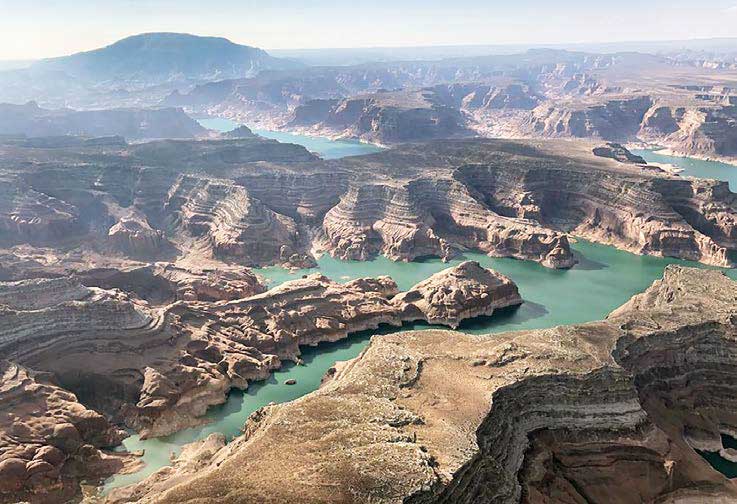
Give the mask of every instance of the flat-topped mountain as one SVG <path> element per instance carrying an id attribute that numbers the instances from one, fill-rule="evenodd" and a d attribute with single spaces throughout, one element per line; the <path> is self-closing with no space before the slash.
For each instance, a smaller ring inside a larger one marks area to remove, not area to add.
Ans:
<path id="1" fill-rule="evenodd" d="M 115 81 L 148 83 L 178 80 L 211 80 L 250 77 L 265 69 L 287 69 L 302 66 L 297 63 L 273 57 L 261 49 L 234 43 L 222 37 L 204 37 L 180 33 L 148 33 L 128 37 L 103 48 L 62 57 L 43 60 L 32 66 L 38 70 L 59 71 L 76 78 L 94 81 Z"/>
<path id="2" fill-rule="evenodd" d="M 61 57 L 40 60 L 27 68 L 0 71 L 0 101 L 22 103 L 33 100 L 45 105 L 91 108 L 116 107 L 156 103 L 175 89 L 186 88 L 194 84 L 226 79 L 239 79 L 252 77 L 264 70 L 290 70 L 303 67 L 300 63 L 273 57 L 261 49 L 234 43 L 224 38 L 199 36 L 177 33 L 148 33 L 129 37 L 102 48 Z"/>

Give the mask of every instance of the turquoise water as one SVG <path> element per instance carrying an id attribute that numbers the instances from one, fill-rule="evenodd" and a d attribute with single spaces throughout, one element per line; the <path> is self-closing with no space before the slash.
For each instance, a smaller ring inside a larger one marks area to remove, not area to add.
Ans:
<path id="1" fill-rule="evenodd" d="M 327 343 L 312 347 L 304 348 L 302 354 L 304 365 L 286 364 L 266 381 L 251 384 L 247 391 L 232 390 L 226 403 L 212 408 L 207 413 L 206 417 L 211 423 L 200 427 L 187 429 L 166 437 L 143 440 L 137 435 L 133 435 L 123 441 L 122 449 L 129 451 L 145 450 L 142 461 L 146 464 L 142 470 L 132 474 L 123 474 L 114 476 L 106 482 L 105 489 L 108 490 L 140 481 L 162 467 L 169 465 L 171 454 L 177 454 L 183 445 L 206 437 L 210 434 L 217 432 L 223 433 L 229 440 L 240 434 L 245 421 L 252 412 L 273 402 L 280 403 L 293 400 L 317 389 L 324 374 L 336 361 L 349 360 L 358 355 L 368 342 L 371 334 L 357 333 L 350 338 L 336 343 Z M 298 382 L 294 385 L 283 384 L 286 379 L 294 379 Z"/>
<path id="2" fill-rule="evenodd" d="M 502 258 L 491 258 L 479 253 L 470 253 L 447 264 L 435 259 L 409 263 L 393 262 L 381 256 L 367 262 L 341 261 L 325 255 L 318 260 L 318 268 L 293 272 L 277 267 L 255 269 L 272 287 L 305 274 L 319 271 L 337 281 L 343 282 L 359 277 L 389 275 L 405 290 L 436 272 L 467 259 L 473 259 L 510 277 L 518 284 L 525 302 L 520 308 L 503 310 L 490 317 L 481 317 L 465 322 L 459 329 L 465 333 L 486 334 L 509 330 L 532 329 L 598 320 L 661 277 L 665 265 L 674 263 L 695 265 L 681 260 L 638 256 L 606 246 L 581 241 L 572 245 L 580 264 L 569 270 L 552 270 L 533 262 Z M 272 402 L 279 403 L 295 399 L 316 389 L 323 375 L 335 362 L 355 358 L 374 334 L 398 330 L 388 327 L 381 330 L 358 333 L 341 342 L 321 344 L 317 347 L 304 349 L 302 366 L 288 364 L 265 382 L 252 384 L 246 392 L 234 391 L 226 404 L 211 409 L 206 416 L 212 423 L 202 427 L 185 430 L 168 437 L 142 441 L 136 434 L 125 440 L 123 446 L 129 451 L 145 450 L 144 461 L 147 467 L 135 474 L 114 476 L 105 487 L 109 489 L 139 481 L 159 468 L 169 464 L 170 454 L 177 453 L 182 445 L 204 437 L 214 432 L 223 432 L 228 438 L 238 435 L 250 413 Z M 417 323 L 403 326 L 402 330 L 428 328 L 426 324 Z M 297 380 L 297 385 L 285 385 L 284 381 L 291 378 Z"/>
<path id="3" fill-rule="evenodd" d="M 445 264 L 436 258 L 412 263 L 394 262 L 382 257 L 367 261 L 342 261 L 324 254 L 318 261 L 318 268 L 290 272 L 277 266 L 253 270 L 265 279 L 270 287 L 305 274 L 319 271 L 334 280 L 344 282 L 358 277 L 389 275 L 395 280 L 402 291 L 435 273 L 464 260 L 475 260 L 485 267 L 491 268 L 508 276 L 516 282 L 525 301 L 520 308 L 485 318 L 466 322 L 461 328 L 464 332 L 483 334 L 510 330 L 533 329 L 598 320 L 625 302 L 633 295 L 646 289 L 655 279 L 660 278 L 666 264 L 698 265 L 687 261 L 635 255 L 608 246 L 581 241 L 571 245 L 579 263 L 571 270 L 557 270 L 543 267 L 537 263 L 506 258 L 492 258 L 480 253 L 470 252 Z"/>
<path id="4" fill-rule="evenodd" d="M 373 153 L 383 150 L 375 145 L 362 143 L 357 141 L 343 140 L 334 141 L 326 138 L 253 128 L 251 128 L 253 132 L 266 138 L 274 139 L 283 143 L 292 143 L 302 145 L 310 151 L 316 153 L 325 159 L 335 159 L 349 156 Z M 241 125 L 237 122 L 222 118 L 197 119 L 203 127 L 223 132 L 231 131 Z"/>
<path id="5" fill-rule="evenodd" d="M 650 164 L 664 163 L 673 165 L 683 169 L 682 175 L 686 175 L 696 177 L 716 179 L 728 182 L 732 192 L 737 192 L 737 165 L 723 163 L 711 161 L 706 161 L 693 158 L 673 156 L 660 154 L 652 150 L 632 150 L 634 154 L 641 156 Z"/>
<path id="6" fill-rule="evenodd" d="M 459 329 L 464 332 L 486 334 L 509 330 L 535 329 L 598 320 L 661 277 L 665 266 L 672 263 L 699 266 L 682 260 L 639 256 L 601 245 L 580 241 L 571 245 L 579 263 L 571 270 L 551 270 L 536 263 L 503 258 L 491 258 L 479 253 L 469 253 L 448 263 L 433 259 L 406 263 L 390 261 L 382 256 L 366 262 L 338 260 L 326 255 L 319 259 L 317 268 L 293 272 L 277 267 L 255 269 L 272 287 L 305 274 L 318 271 L 335 280 L 343 282 L 354 278 L 387 275 L 391 276 L 403 290 L 439 271 L 466 259 L 475 260 L 510 277 L 518 284 L 525 303 L 518 308 L 499 311 L 493 317 L 481 317 L 465 322 Z M 225 404 L 210 409 L 206 417 L 211 423 L 204 426 L 185 430 L 168 437 L 142 441 L 136 434 L 125 440 L 122 446 L 129 451 L 145 450 L 145 468 L 135 474 L 115 476 L 106 483 L 106 490 L 139 481 L 170 462 L 170 456 L 177 453 L 182 445 L 202 438 L 214 432 L 222 432 L 229 438 L 238 435 L 249 415 L 265 405 L 289 401 L 315 390 L 324 374 L 335 362 L 354 358 L 364 349 L 372 335 L 400 330 L 393 327 L 351 335 L 347 340 L 303 349 L 304 365 L 287 364 L 266 381 L 252 384 L 246 392 L 233 391 Z M 650 162 L 668 163 L 683 167 L 689 175 L 718 178 L 737 182 L 737 167 L 704 161 L 660 155 L 649 151 L 635 151 Z M 333 157 L 363 153 L 351 150 L 355 148 L 377 149 L 370 146 L 284 133 L 255 131 L 279 140 L 302 144 L 311 149 Z M 222 119 L 199 120 L 205 127 L 227 131 L 237 126 L 234 122 Z M 718 470 L 730 470 L 710 454 L 703 454 Z M 406 324 L 401 330 L 428 328 L 426 324 Z M 296 379 L 296 385 L 284 385 L 286 379 Z M 727 275 L 736 279 L 735 271 L 731 270 Z"/>

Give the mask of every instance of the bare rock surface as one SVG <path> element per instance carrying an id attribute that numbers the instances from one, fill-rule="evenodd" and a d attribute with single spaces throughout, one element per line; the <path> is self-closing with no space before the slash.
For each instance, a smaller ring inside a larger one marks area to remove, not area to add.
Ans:
<path id="1" fill-rule="evenodd" d="M 476 261 L 466 261 L 455 267 L 444 270 L 415 285 L 409 290 L 394 297 L 392 302 L 401 307 L 404 313 L 410 316 L 414 313 L 429 323 L 448 326 L 455 329 L 464 320 L 479 316 L 491 316 L 496 309 L 522 304 L 522 299 L 515 284 L 508 278 L 494 271 L 481 267 Z"/>
<path id="2" fill-rule="evenodd" d="M 240 280 L 221 274 L 203 277 L 189 271 L 170 268 L 127 271 L 98 270 L 78 277 L 46 278 L 0 283 L 0 352 L 17 362 L 54 377 L 61 387 L 75 391 L 82 402 L 139 431 L 143 437 L 165 435 L 199 423 L 209 406 L 224 402 L 231 387 L 245 389 L 251 381 L 265 379 L 286 360 L 298 361 L 301 346 L 342 339 L 349 334 L 386 324 L 398 326 L 404 321 L 420 319 L 455 326 L 461 319 L 492 313 L 493 309 L 522 303 L 515 285 L 509 279 L 471 263 L 464 263 L 414 287 L 409 296 L 398 296 L 397 284 L 388 277 L 356 279 L 341 285 L 317 273 L 288 282 L 266 292 L 252 294 L 248 276 Z M 25 423 L 33 413 L 10 401 L 6 403 L 9 416 Z M 91 433 L 108 425 L 98 413 L 88 412 L 96 419 L 90 427 Z M 77 400 L 72 393 L 57 387 L 70 403 Z M 0 442 L 0 465 L 3 460 L 5 445 Z M 148 291 L 135 286 L 141 283 L 150 286 Z M 127 286 L 129 294 L 114 286 Z M 161 284 L 156 291 L 152 286 L 155 280 Z M 8 373 L 8 383 L 15 379 Z"/>
<path id="3" fill-rule="evenodd" d="M 0 360 L 0 502 L 16 502 L 24 500 L 35 502 L 62 502 L 74 496 L 78 491 L 75 482 L 78 478 L 104 478 L 120 470 L 126 463 L 126 456 L 106 454 L 99 449 L 119 444 L 125 434 L 112 426 L 102 415 L 83 406 L 73 394 L 55 384 L 49 375 L 35 372 L 11 362 Z"/>
<path id="4" fill-rule="evenodd" d="M 641 254 L 678 257 L 721 266 L 733 265 L 737 242 L 735 198 L 725 183 L 680 177 L 644 166 L 621 145 L 575 141 L 448 140 L 398 147 L 378 154 L 326 161 L 319 160 L 300 147 L 251 137 L 193 142 L 177 141 L 47 148 L 0 145 L 3 197 L 0 201 L 0 248 L 31 247 L 79 257 L 79 263 L 93 263 L 96 256 L 129 267 L 131 262 L 165 261 L 186 269 L 218 269 L 279 264 L 291 268 L 314 266 L 316 253 L 325 252 L 342 259 L 365 260 L 378 254 L 402 262 L 430 255 L 448 259 L 469 248 L 494 256 L 533 260 L 552 268 L 569 268 L 576 262 L 568 240 L 569 234 Z"/>
<path id="5" fill-rule="evenodd" d="M 133 257 L 158 257 L 167 244 L 162 231 L 152 229 L 144 216 L 134 214 L 123 217 L 108 230 L 108 237 L 113 247 Z"/>
<path id="6" fill-rule="evenodd" d="M 737 498 L 735 485 L 711 468 L 689 445 L 684 432 L 700 431 L 702 437 L 718 440 L 720 431 L 736 428 L 735 403 L 737 284 L 717 272 L 671 266 L 646 292 L 635 297 L 604 320 L 581 325 L 501 334 L 488 337 L 441 331 L 407 332 L 373 338 L 369 347 L 356 359 L 341 366 L 320 390 L 289 403 L 265 407 L 249 417 L 243 436 L 213 454 L 209 465 L 200 466 L 196 474 L 175 467 L 170 475 L 152 479 L 125 491 L 139 502 L 201 502 L 210 498 L 223 502 L 520 502 L 531 503 L 608 502 L 623 504 L 646 502 L 731 502 Z"/>

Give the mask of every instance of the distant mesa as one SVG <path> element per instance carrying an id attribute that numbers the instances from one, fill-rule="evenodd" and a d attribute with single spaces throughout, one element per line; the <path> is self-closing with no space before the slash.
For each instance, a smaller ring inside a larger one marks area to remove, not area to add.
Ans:
<path id="1" fill-rule="evenodd" d="M 252 77 L 265 70 L 288 70 L 302 68 L 302 63 L 273 57 L 261 49 L 234 43 L 224 38 L 199 36 L 177 33 L 147 33 L 129 37 L 102 48 L 61 57 L 40 60 L 24 68 L 0 70 L 0 102 L 23 103 L 29 100 L 39 100 L 44 106 L 84 108 L 107 108 L 111 107 L 151 105 L 159 102 L 173 91 L 181 88 L 186 89 L 191 85 L 226 79 L 239 79 Z"/>
<path id="2" fill-rule="evenodd" d="M 250 77 L 263 70 L 280 70 L 300 67 L 301 65 L 292 61 L 272 57 L 261 49 L 234 43 L 222 37 L 205 37 L 180 33 L 145 33 L 123 39 L 103 48 L 62 57 L 42 60 L 32 66 L 33 70 L 61 71 L 72 77 L 94 81 L 119 80 L 138 80 L 143 83 L 162 82 L 173 80 L 211 80 Z"/>

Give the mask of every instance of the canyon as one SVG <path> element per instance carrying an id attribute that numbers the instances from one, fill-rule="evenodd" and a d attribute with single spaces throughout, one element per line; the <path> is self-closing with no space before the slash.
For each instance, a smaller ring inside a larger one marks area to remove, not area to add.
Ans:
<path id="1" fill-rule="evenodd" d="M 737 160 L 735 123 L 737 99 L 737 75 L 730 65 L 706 66 L 661 55 L 630 53 L 601 54 L 550 50 L 531 50 L 525 53 L 421 62 L 390 62 L 341 67 L 313 67 L 294 72 L 267 72 L 256 77 L 203 84 L 184 93 L 175 92 L 160 103 L 181 107 L 192 113 L 216 115 L 279 129 L 340 138 L 352 138 L 385 145 L 437 138 L 480 136 L 510 138 L 586 138 L 657 145 L 678 154 L 731 161 Z"/>
<path id="2" fill-rule="evenodd" d="M 155 304 L 116 289 L 85 286 L 103 275 L 35 279 L 0 284 L 0 351 L 13 362 L 3 362 L 3 402 L 0 411 L 0 431 L 4 440 L 0 457 L 0 499 L 26 498 L 51 502 L 75 495 L 80 479 L 106 476 L 124 467 L 125 458 L 99 451 L 119 444 L 123 435 L 96 410 L 146 436 L 162 436 L 199 423 L 209 406 L 225 402 L 231 388 L 246 389 L 251 381 L 264 380 L 285 361 L 299 362 L 300 346 L 342 339 L 353 333 L 387 324 L 398 326 L 404 321 L 424 320 L 454 326 L 463 319 L 523 303 L 516 287 L 508 278 L 480 267 L 478 263 L 466 262 L 438 274 L 401 295 L 390 277 L 366 278 L 340 284 L 318 274 L 288 282 L 267 292 L 228 300 L 207 301 L 180 299 L 170 304 Z M 32 419 L 40 412 L 47 412 L 40 423 Z M 96 409 L 85 409 L 77 400 Z"/>
<path id="3" fill-rule="evenodd" d="M 731 174 L 712 181 L 695 168 L 680 172 L 658 148 L 682 155 L 737 162 L 737 49 L 713 52 L 693 43 L 669 44 L 645 52 L 531 48 L 494 52 L 430 49 L 446 58 L 398 58 L 315 66 L 299 56 L 280 57 L 221 38 L 169 33 L 136 35 L 100 49 L 0 71 L 0 123 L 0 502 L 58 503 L 197 502 L 611 503 L 737 502 L 735 483 L 714 469 L 734 459 L 737 290 L 733 268 L 737 265 L 737 196 L 730 189 Z M 330 139 L 343 139 L 341 154 L 320 151 Z"/>
<path id="4" fill-rule="evenodd" d="M 290 267 L 309 267 L 322 251 L 340 259 L 365 260 L 379 254 L 394 260 L 409 261 L 429 255 L 449 259 L 471 248 L 494 256 L 533 260 L 552 268 L 568 268 L 576 262 L 569 247 L 569 234 L 641 254 L 675 257 L 720 266 L 732 266 L 736 244 L 735 197 L 726 183 L 679 177 L 647 164 L 618 145 L 565 141 L 445 140 L 427 144 L 407 145 L 376 154 L 323 161 L 301 147 L 255 137 L 193 141 L 164 140 L 137 144 L 90 142 L 75 147 L 23 146 L 11 141 L 0 147 L 3 198 L 0 204 L 0 241 L 9 257 L 34 253 L 27 248 L 65 250 L 61 262 L 129 264 L 165 260 L 185 269 L 221 269 L 278 264 Z"/>
<path id="5" fill-rule="evenodd" d="M 231 389 L 246 389 L 251 382 L 265 380 L 286 362 L 300 362 L 300 346 L 340 340 L 353 333 L 420 320 L 456 328 L 464 319 L 485 316 L 523 301 L 512 280 L 467 261 L 437 274 L 401 293 L 390 277 L 366 278 L 340 283 L 316 273 L 268 289 L 247 266 L 312 267 L 320 251 L 341 259 L 368 260 L 379 254 L 398 262 L 432 256 L 447 260 L 469 250 L 535 262 L 552 269 L 571 268 L 576 262 L 568 236 L 579 236 L 643 254 L 677 257 L 722 266 L 732 265 L 735 230 L 734 196 L 723 182 L 678 177 L 646 163 L 620 145 L 576 141 L 444 140 L 426 144 L 411 144 L 369 155 L 323 161 L 297 145 L 282 144 L 243 132 L 236 138 L 155 141 L 137 144 L 87 140 L 72 144 L 6 142 L 0 147 L 4 195 L 1 211 L 0 351 L 7 361 L 7 393 L 22 398 L 19 387 L 47 387 L 49 399 L 36 404 L 8 400 L 4 428 L 13 440 L 2 461 L 8 496 L 53 502 L 79 491 L 79 482 L 135 467 L 135 457 L 107 451 L 123 438 L 116 425 L 133 429 L 144 438 L 163 436 L 201 424 L 209 407 L 225 402 Z M 22 412 L 28 409 L 55 411 L 46 424 L 27 426 Z M 75 443 L 57 440 L 55 432 L 62 427 Z M 17 435 L 34 435 L 33 451 Z"/>
<path id="6" fill-rule="evenodd" d="M 443 331 L 408 332 L 375 338 L 356 360 L 339 364 L 320 390 L 288 404 L 268 406 L 251 415 L 241 436 L 226 446 L 214 435 L 186 449 L 173 467 L 159 472 L 137 486 L 112 493 L 112 502 L 198 502 L 209 497 L 224 502 L 555 502 L 686 502 L 700 499 L 727 503 L 735 500 L 735 484 L 712 470 L 690 444 L 721 446 L 720 433 L 735 428 L 733 378 L 735 367 L 735 297 L 737 284 L 719 272 L 669 266 L 662 279 L 599 322 L 533 331 L 505 333 L 488 338 Z"/>

